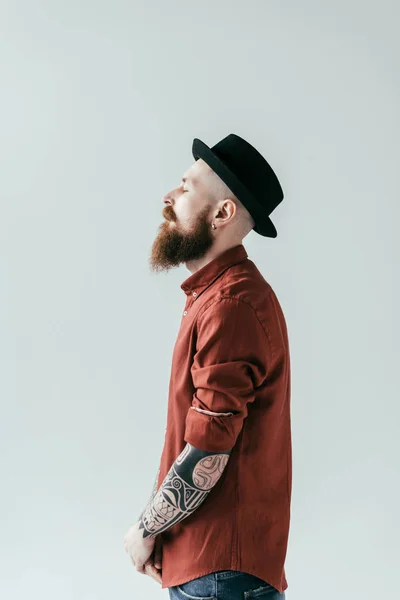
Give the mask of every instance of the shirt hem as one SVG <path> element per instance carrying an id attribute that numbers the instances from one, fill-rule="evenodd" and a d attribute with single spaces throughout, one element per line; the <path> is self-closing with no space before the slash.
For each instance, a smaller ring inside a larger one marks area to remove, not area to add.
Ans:
<path id="1" fill-rule="evenodd" d="M 232 570 L 237 571 L 242 571 L 242 569 L 237 568 L 233 570 L 232 565 L 227 566 L 223 566 L 211 567 L 203 571 L 196 571 L 182 578 L 173 579 L 165 583 L 162 581 L 161 589 L 166 589 L 180 585 L 182 585 L 190 581 L 218 571 Z M 286 578 L 282 581 L 278 587 L 272 582 L 269 581 L 267 582 L 278 590 L 278 592 L 282 593 L 288 588 L 288 584 Z M 244 572 L 264 580 L 267 581 L 262 577 L 260 577 L 259 573 L 246 569 Z"/>

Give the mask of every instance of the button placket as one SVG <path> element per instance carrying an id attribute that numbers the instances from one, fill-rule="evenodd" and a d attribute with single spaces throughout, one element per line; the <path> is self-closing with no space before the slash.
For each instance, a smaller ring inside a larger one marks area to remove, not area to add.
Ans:
<path id="1" fill-rule="evenodd" d="M 190 307 L 192 303 L 189 303 L 189 296 L 186 303 L 186 307 L 183 313 L 183 316 L 185 316 L 188 314 L 188 310 Z M 198 295 L 197 292 L 192 292 L 191 296 L 193 297 L 193 303 Z"/>
<path id="2" fill-rule="evenodd" d="M 188 312 L 189 306 L 189 296 L 186 301 L 185 308 L 185 310 L 183 312 L 183 316 L 186 316 Z"/>

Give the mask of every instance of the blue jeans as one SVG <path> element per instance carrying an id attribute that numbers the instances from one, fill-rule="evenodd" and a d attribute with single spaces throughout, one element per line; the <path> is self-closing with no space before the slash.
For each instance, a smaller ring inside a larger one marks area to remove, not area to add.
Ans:
<path id="1" fill-rule="evenodd" d="M 179 585 L 168 588 L 170 600 L 248 600 L 252 599 L 269 600 L 285 600 L 285 592 L 281 593 L 265 581 L 259 578 L 247 573 L 239 571 L 227 570 L 229 571 L 219 571 L 208 574 Z"/>

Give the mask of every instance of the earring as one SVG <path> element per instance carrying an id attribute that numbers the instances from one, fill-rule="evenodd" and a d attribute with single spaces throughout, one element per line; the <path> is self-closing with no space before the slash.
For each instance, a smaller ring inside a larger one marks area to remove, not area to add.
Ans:
<path id="1" fill-rule="evenodd" d="M 212 223 L 212 229 L 214 229 L 215 231 L 216 227 L 214 223 Z"/>

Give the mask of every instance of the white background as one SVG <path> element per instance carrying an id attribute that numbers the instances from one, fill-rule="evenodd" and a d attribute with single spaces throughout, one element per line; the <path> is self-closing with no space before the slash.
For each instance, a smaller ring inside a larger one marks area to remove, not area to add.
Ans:
<path id="1" fill-rule="evenodd" d="M 0 309 L 1 479 L 0 594 L 8 600 L 97 600 L 169 597 L 154 580 L 136 572 L 123 548 L 123 536 L 147 503 L 157 469 L 164 438 L 171 355 L 186 298 L 179 285 L 190 274 L 184 265 L 168 273 L 151 274 L 147 259 L 161 219 L 162 195 L 179 184 L 182 173 L 192 164 L 191 143 L 195 136 L 212 146 L 232 131 L 248 140 L 268 159 L 280 178 L 286 198 L 271 216 L 279 234 L 275 240 L 251 232 L 244 242 L 247 252 L 277 293 L 286 317 L 291 347 L 293 463 L 292 518 L 286 566 L 288 600 L 365 600 L 396 596 L 399 559 L 399 333 L 399 166 L 399 7 L 394 1 L 257 1 L 147 2 L 70 0 L 2 1 L 0 7 Z"/>

